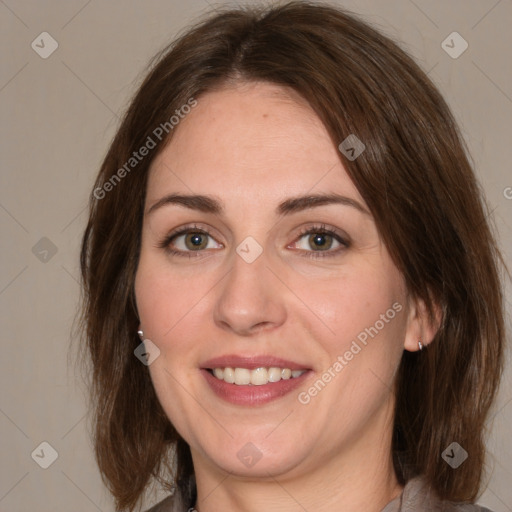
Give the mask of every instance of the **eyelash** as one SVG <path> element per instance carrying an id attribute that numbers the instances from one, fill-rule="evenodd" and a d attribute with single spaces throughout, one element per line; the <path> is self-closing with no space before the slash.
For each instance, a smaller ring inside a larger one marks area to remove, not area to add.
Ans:
<path id="1" fill-rule="evenodd" d="M 334 230 L 323 225 L 316 225 L 302 229 L 296 241 L 307 235 L 315 234 L 330 235 L 343 246 L 334 250 L 316 251 L 312 251 L 298 250 L 305 253 L 301 256 L 316 259 L 331 257 L 336 255 L 350 246 L 350 242 Z M 172 249 L 170 245 L 174 239 L 184 234 L 195 233 L 211 237 L 210 233 L 194 224 L 186 226 L 167 235 L 162 241 L 158 243 L 157 247 L 166 251 L 169 255 L 192 258 L 195 257 L 200 257 L 200 253 L 205 250 L 191 251 L 184 251 Z"/>

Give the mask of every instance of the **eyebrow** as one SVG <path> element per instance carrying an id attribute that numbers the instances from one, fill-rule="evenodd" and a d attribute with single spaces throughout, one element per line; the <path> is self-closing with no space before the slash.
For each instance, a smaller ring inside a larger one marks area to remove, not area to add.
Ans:
<path id="1" fill-rule="evenodd" d="M 279 204 L 276 210 L 276 215 L 281 216 L 286 215 L 325 205 L 336 204 L 352 207 L 364 214 L 370 216 L 370 212 L 361 204 L 357 201 L 348 197 L 333 193 L 328 194 L 313 194 L 289 198 Z M 221 201 L 211 196 L 203 195 L 168 194 L 157 201 L 147 210 L 148 215 L 161 208 L 168 205 L 179 205 L 191 209 L 213 214 L 221 215 L 225 212 Z"/>

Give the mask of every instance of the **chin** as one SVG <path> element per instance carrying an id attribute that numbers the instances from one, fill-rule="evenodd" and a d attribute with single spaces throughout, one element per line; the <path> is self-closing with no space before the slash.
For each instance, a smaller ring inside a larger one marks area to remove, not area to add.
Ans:
<path id="1" fill-rule="evenodd" d="M 258 445 L 250 441 L 241 444 L 241 448 L 237 450 L 230 447 L 228 450 L 218 450 L 208 451 L 207 455 L 210 459 L 211 463 L 223 471 L 234 476 L 256 478 L 261 478 L 276 477 L 292 473 L 302 462 L 304 458 L 293 446 L 287 447 L 283 450 L 282 446 L 275 446 L 270 443 Z"/>

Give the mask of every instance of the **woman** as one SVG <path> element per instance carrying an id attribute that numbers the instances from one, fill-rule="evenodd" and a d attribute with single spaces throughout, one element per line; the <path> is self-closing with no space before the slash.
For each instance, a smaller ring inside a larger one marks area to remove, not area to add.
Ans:
<path id="1" fill-rule="evenodd" d="M 88 354 L 91 359 L 97 462 L 120 510 L 133 510 L 154 476 L 173 493 L 152 511 L 285 510 L 345 511 L 487 510 L 472 504 L 479 492 L 485 455 L 483 430 L 501 374 L 504 328 L 498 253 L 463 142 L 447 105 L 429 79 L 396 44 L 350 14 L 325 5 L 293 2 L 279 7 L 223 11 L 190 30 L 161 54 L 132 102 L 105 159 L 95 185 L 81 255 Z"/>

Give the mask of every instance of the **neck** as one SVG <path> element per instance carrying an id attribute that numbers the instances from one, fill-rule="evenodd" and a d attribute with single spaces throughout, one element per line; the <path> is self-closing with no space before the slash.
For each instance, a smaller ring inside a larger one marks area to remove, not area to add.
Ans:
<path id="1" fill-rule="evenodd" d="M 200 477 L 198 481 L 198 497 L 195 508 L 196 512 L 211 512 L 221 510 L 247 512 L 259 512 L 263 509 L 267 512 L 283 512 L 303 510 L 313 510 L 320 512 L 340 510 L 340 503 L 344 512 L 358 512 L 362 510 L 369 512 L 381 512 L 386 505 L 401 493 L 402 489 L 392 471 L 382 474 L 365 474 L 357 475 L 353 471 L 349 478 L 334 478 L 328 473 L 322 481 L 321 476 L 290 480 L 271 476 L 265 481 L 254 481 L 242 480 L 226 474 L 212 482 L 205 482 Z"/>
<path id="2" fill-rule="evenodd" d="M 342 456 L 338 454 L 322 457 L 320 463 L 289 474 L 271 474 L 270 470 L 266 478 L 241 477 L 218 470 L 204 460 L 198 460 L 198 454 L 193 452 L 198 498 L 196 504 L 196 512 L 214 512 L 218 510 L 244 512 L 276 511 L 283 512 L 303 510 L 314 510 L 320 512 L 339 510 L 341 503 L 343 512 L 380 512 L 391 501 L 401 493 L 402 489 L 396 477 L 391 456 L 391 433 L 383 439 L 382 430 L 377 429 L 350 441 Z"/>

